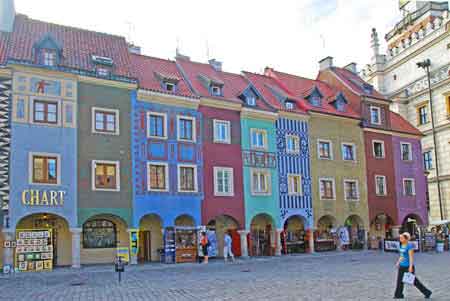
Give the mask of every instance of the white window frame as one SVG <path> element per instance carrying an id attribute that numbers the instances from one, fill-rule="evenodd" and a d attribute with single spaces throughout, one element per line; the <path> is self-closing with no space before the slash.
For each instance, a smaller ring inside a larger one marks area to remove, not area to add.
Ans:
<path id="1" fill-rule="evenodd" d="M 335 179 L 330 177 L 323 177 L 319 178 L 319 190 L 320 200 L 336 200 L 336 192 Z M 331 198 L 324 198 L 321 191 L 321 182 L 324 181 L 330 181 L 332 182 L 333 192 L 333 197 Z"/>
<path id="2" fill-rule="evenodd" d="M 272 193 L 271 172 L 269 171 L 271 170 L 265 169 L 251 168 L 250 171 L 251 190 L 251 194 L 254 196 L 270 196 Z M 268 187 L 267 188 L 267 192 L 262 192 L 256 191 L 254 186 L 253 183 L 253 177 L 254 173 L 263 174 L 266 178 L 267 183 Z"/>
<path id="3" fill-rule="evenodd" d="M 317 142 L 317 155 L 319 160 L 332 160 L 334 159 L 333 150 L 333 144 L 331 140 L 322 139 L 318 139 Z M 330 147 L 330 157 L 328 158 L 322 158 L 320 155 L 320 143 L 329 143 Z"/>
<path id="4" fill-rule="evenodd" d="M 233 168 L 227 167 L 213 167 L 214 195 L 217 196 L 234 196 L 234 172 Z M 218 172 L 220 171 L 224 171 L 229 173 L 229 192 L 220 192 L 218 189 Z"/>
<path id="5" fill-rule="evenodd" d="M 91 110 L 91 122 L 92 132 L 93 134 L 112 135 L 120 135 L 120 121 L 119 123 L 120 117 L 120 113 L 118 109 L 113 109 L 101 107 L 92 107 Z M 97 132 L 95 123 L 96 123 L 95 115 L 96 111 L 102 111 L 112 113 L 116 114 L 115 115 L 115 131 L 113 132 L 108 132 L 98 131 Z"/>
<path id="6" fill-rule="evenodd" d="M 214 96 L 222 96 L 222 88 L 218 85 L 211 85 L 211 95 Z M 214 92 L 215 90 L 219 92 L 218 93 Z"/>
<path id="7" fill-rule="evenodd" d="M 120 191 L 120 161 L 99 160 L 92 160 L 91 163 L 91 187 L 93 191 L 107 191 L 116 192 Z M 95 173 L 96 164 L 109 164 L 113 165 L 113 163 L 116 167 L 116 188 L 109 189 L 105 188 L 96 188 Z"/>
<path id="8" fill-rule="evenodd" d="M 344 179 L 343 181 L 344 195 L 344 199 L 347 201 L 354 201 L 356 202 L 360 200 L 360 194 L 359 185 L 359 181 L 355 179 Z M 348 199 L 346 192 L 346 183 L 356 183 L 356 199 Z"/>
<path id="9" fill-rule="evenodd" d="M 183 115 L 177 115 L 177 139 L 178 141 L 191 142 L 196 142 L 196 118 L 191 116 Z M 184 119 L 191 120 L 192 122 L 192 140 L 184 139 L 180 138 L 180 119 Z"/>
<path id="10" fill-rule="evenodd" d="M 44 66 L 48 66 L 53 67 L 57 65 L 57 55 L 56 51 L 51 51 L 47 49 L 43 49 L 43 62 L 42 62 Z"/>
<path id="11" fill-rule="evenodd" d="M 303 194 L 303 184 L 302 175 L 300 174 L 288 174 L 288 195 L 298 196 L 302 196 Z M 291 183 L 291 178 L 298 178 L 299 180 L 299 189 L 301 189 L 297 192 L 294 192 Z"/>
<path id="12" fill-rule="evenodd" d="M 422 157 L 424 169 L 425 171 L 429 171 L 434 169 L 433 150 L 434 151 L 433 149 L 429 149 L 424 151 L 423 150 Z M 425 157 L 423 156 L 428 153 L 429 153 L 431 161 L 431 167 L 429 168 L 428 169 L 425 163 Z"/>
<path id="13" fill-rule="evenodd" d="M 415 183 L 415 179 L 413 178 L 403 178 L 402 183 L 403 181 L 403 195 L 406 196 L 415 196 L 416 194 Z M 412 183 L 412 195 L 406 194 L 406 187 L 405 182 L 407 181 L 411 181 Z"/>
<path id="14" fill-rule="evenodd" d="M 247 105 L 251 106 L 255 106 L 256 104 L 256 97 L 252 96 L 248 96 L 250 97 L 246 97 L 246 101 Z"/>
<path id="15" fill-rule="evenodd" d="M 357 162 L 356 145 L 355 143 L 343 142 L 341 144 L 341 151 L 342 159 L 343 161 L 352 162 Z M 344 146 L 351 146 L 353 150 L 353 157 L 355 157 L 351 160 L 345 159 L 344 154 Z"/>
<path id="16" fill-rule="evenodd" d="M 374 176 L 375 184 L 375 192 L 377 196 L 387 196 L 388 192 L 387 191 L 387 181 L 386 176 L 382 175 L 376 175 Z M 377 178 L 383 178 L 383 184 L 384 194 L 380 193 L 377 181 Z"/>
<path id="17" fill-rule="evenodd" d="M 369 111 L 370 116 L 370 120 L 371 124 L 377 125 L 381 125 L 381 108 L 377 106 L 370 106 Z M 378 122 L 374 122 L 372 119 L 372 110 L 375 109 L 378 113 Z"/>
<path id="18" fill-rule="evenodd" d="M 191 164 L 178 164 L 177 167 L 177 184 L 178 192 L 183 193 L 197 193 L 198 191 L 198 182 L 197 175 L 198 177 L 197 169 L 197 165 Z M 183 167 L 189 167 L 194 168 L 194 189 L 193 191 L 187 190 L 189 191 L 183 190 L 181 188 L 181 178 L 180 169 Z"/>
<path id="19" fill-rule="evenodd" d="M 61 127 L 63 121 L 62 108 L 62 101 L 60 100 L 55 100 L 54 98 L 44 97 L 46 96 L 42 97 L 30 97 L 29 106 L 29 119 L 31 124 L 40 126 L 57 127 Z M 34 121 L 34 103 L 37 101 L 57 103 L 57 123 L 53 123 L 37 122 Z"/>
<path id="20" fill-rule="evenodd" d="M 263 129 L 255 128 L 251 128 L 250 131 L 250 140 L 251 148 L 257 150 L 267 150 L 268 148 L 268 137 L 267 130 Z M 253 139 L 252 138 L 254 133 L 262 133 L 263 135 L 263 145 L 262 147 L 254 145 L 253 143 Z"/>
<path id="21" fill-rule="evenodd" d="M 165 81 L 163 82 L 164 88 L 164 90 L 168 92 L 174 93 L 176 89 L 176 84 L 172 82 Z M 172 90 L 170 90 L 166 87 L 171 86 L 172 86 Z"/>
<path id="22" fill-rule="evenodd" d="M 289 110 L 293 110 L 295 107 L 294 103 L 292 102 L 285 102 L 285 108 Z"/>
<path id="23" fill-rule="evenodd" d="M 412 153 L 412 144 L 408 142 L 400 142 L 400 151 L 401 159 L 402 161 L 406 161 L 407 162 L 412 161 L 413 158 Z M 408 145 L 409 151 L 409 155 L 407 160 L 404 160 L 403 157 L 403 145 Z"/>
<path id="24" fill-rule="evenodd" d="M 169 191 L 169 167 L 168 163 L 163 162 L 151 161 L 149 162 L 147 162 L 147 189 L 148 191 L 161 192 L 165 192 Z M 152 165 L 159 166 L 164 166 L 165 170 L 165 189 L 155 189 L 151 188 L 150 170 L 150 166 Z"/>
<path id="25" fill-rule="evenodd" d="M 226 120 L 213 119 L 213 139 L 214 143 L 218 143 L 229 144 L 231 143 L 231 122 Z M 216 125 L 220 123 L 222 123 L 227 125 L 227 135 L 226 140 L 222 140 L 215 134 L 217 134 L 216 129 Z"/>
<path id="26" fill-rule="evenodd" d="M 380 140 L 372 140 L 372 149 L 373 157 L 377 159 L 384 159 L 386 155 L 385 152 L 385 146 L 384 141 Z M 382 156 L 380 157 L 376 156 L 375 149 L 375 143 L 380 143 L 382 146 Z"/>
<path id="27" fill-rule="evenodd" d="M 56 153 L 36 152 L 29 152 L 29 165 L 28 169 L 29 175 L 29 183 L 30 185 L 51 186 L 57 186 L 61 185 L 61 166 L 62 162 L 61 159 L 61 155 Z M 34 156 L 51 157 L 56 157 L 57 159 L 57 182 L 56 184 L 50 183 L 46 183 L 34 182 L 33 179 L 33 158 Z"/>
<path id="28" fill-rule="evenodd" d="M 147 134 L 147 138 L 160 139 L 165 140 L 168 138 L 167 125 L 168 121 L 167 118 L 167 114 L 165 113 L 150 111 L 148 112 L 147 113 L 147 123 L 146 121 L 147 128 L 146 132 Z M 150 117 L 151 115 L 160 116 L 164 118 L 164 125 L 163 123 L 164 131 L 164 136 L 154 136 L 150 134 Z"/>
<path id="29" fill-rule="evenodd" d="M 299 139 L 298 135 L 293 135 L 287 134 L 285 140 L 286 138 L 286 152 L 290 154 L 299 154 L 300 152 L 300 137 Z M 289 150 L 288 147 L 288 142 L 289 138 L 294 138 L 294 142 L 295 150 Z"/>

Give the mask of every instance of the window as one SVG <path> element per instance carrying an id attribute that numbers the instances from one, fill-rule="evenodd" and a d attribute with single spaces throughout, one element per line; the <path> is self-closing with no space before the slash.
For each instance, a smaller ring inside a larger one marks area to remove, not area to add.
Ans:
<path id="1" fill-rule="evenodd" d="M 168 167 L 167 163 L 156 163 L 150 162 L 152 163 L 148 163 L 147 167 L 148 177 L 148 190 L 151 191 L 168 191 L 169 184 L 168 181 Z"/>
<path id="2" fill-rule="evenodd" d="M 93 190 L 98 190 L 119 191 L 120 189 L 120 179 L 119 166 L 119 162 L 115 161 L 100 161 L 94 160 L 92 164 L 93 174 L 93 178 L 92 185 Z"/>
<path id="3" fill-rule="evenodd" d="M 425 170 L 429 170 L 433 169 L 433 163 L 431 150 L 423 153 L 423 157 L 424 165 Z"/>
<path id="4" fill-rule="evenodd" d="M 165 91 L 171 92 L 175 92 L 176 88 L 176 85 L 174 83 L 170 82 L 163 82 L 163 86 Z"/>
<path id="5" fill-rule="evenodd" d="M 299 142 L 300 140 L 298 136 L 292 135 L 286 135 L 286 149 L 287 153 L 293 153 L 298 154 L 300 150 L 300 145 L 299 147 L 300 142 Z"/>
<path id="6" fill-rule="evenodd" d="M 288 176 L 288 194 L 291 195 L 301 195 L 302 193 L 302 180 L 301 175 L 295 175 L 291 174 L 289 175 Z"/>
<path id="7" fill-rule="evenodd" d="M 336 109 L 341 112 L 345 112 L 346 108 L 346 106 L 345 102 L 341 101 L 336 101 Z"/>
<path id="8" fill-rule="evenodd" d="M 320 188 L 320 198 L 323 199 L 328 199 L 330 200 L 335 199 L 335 188 L 334 179 L 328 178 L 321 178 L 320 180 L 319 178 Z"/>
<path id="9" fill-rule="evenodd" d="M 427 123 L 428 123 L 428 106 L 425 104 L 418 107 L 417 108 L 417 117 L 418 123 L 419 125 L 423 125 Z"/>
<path id="10" fill-rule="evenodd" d="M 31 154 L 32 179 L 31 183 L 46 184 L 59 184 L 58 178 L 59 174 L 58 156 L 50 155 Z"/>
<path id="11" fill-rule="evenodd" d="M 179 165 L 178 168 L 178 191 L 181 192 L 197 192 L 197 167 L 194 165 Z"/>
<path id="12" fill-rule="evenodd" d="M 343 160 L 348 161 L 356 161 L 355 149 L 355 145 L 353 144 L 347 143 L 343 143 L 342 146 L 342 156 Z"/>
<path id="13" fill-rule="evenodd" d="M 195 119 L 194 117 L 184 116 L 177 116 L 178 124 L 178 140 L 189 141 L 195 141 Z"/>
<path id="14" fill-rule="evenodd" d="M 403 187 L 404 195 L 409 196 L 414 196 L 415 194 L 415 180 L 410 178 L 405 178 L 407 179 L 403 179 Z"/>
<path id="15" fill-rule="evenodd" d="M 110 134 L 119 135 L 119 127 L 118 123 L 119 119 L 119 111 L 112 109 L 100 108 L 92 107 L 93 121 L 93 125 L 94 127 L 92 132 L 95 133 Z"/>
<path id="16" fill-rule="evenodd" d="M 25 119 L 25 99 L 23 98 L 16 98 L 16 118 L 21 120 Z"/>
<path id="17" fill-rule="evenodd" d="M 219 167 L 214 167 L 214 194 L 217 196 L 232 196 L 234 195 L 233 174 L 233 168 Z"/>
<path id="18" fill-rule="evenodd" d="M 287 101 L 286 103 L 285 101 L 285 105 L 286 109 L 291 110 L 295 109 L 294 108 L 294 103 L 289 101 Z"/>
<path id="19" fill-rule="evenodd" d="M 269 171 L 265 170 L 257 170 L 255 169 L 251 171 L 252 180 L 251 184 L 252 194 L 255 195 L 269 195 L 271 191 L 270 186 L 270 175 Z"/>
<path id="20" fill-rule="evenodd" d="M 267 134 L 266 130 L 252 128 L 251 131 L 251 148 L 256 149 L 267 149 Z"/>
<path id="21" fill-rule="evenodd" d="M 110 75 L 111 71 L 109 68 L 99 67 L 97 67 L 96 70 L 98 76 L 103 77 L 108 77 Z"/>
<path id="22" fill-rule="evenodd" d="M 373 147 L 373 153 L 374 157 L 380 159 L 380 158 L 384 158 L 385 156 L 384 142 L 382 141 L 374 141 L 376 140 L 372 141 Z"/>
<path id="23" fill-rule="evenodd" d="M 35 100 L 33 104 L 33 109 L 34 115 L 33 113 L 34 118 L 33 119 L 35 123 L 40 123 L 57 124 L 58 122 L 58 103 L 56 102 L 47 101 Z"/>
<path id="24" fill-rule="evenodd" d="M 319 159 L 332 159 L 332 146 L 331 141 L 323 140 L 318 140 L 318 155 Z"/>
<path id="25" fill-rule="evenodd" d="M 371 123 L 376 125 L 380 125 L 381 123 L 381 119 L 380 114 L 381 116 L 380 109 L 381 108 L 372 106 L 370 108 L 370 113 Z"/>
<path id="26" fill-rule="evenodd" d="M 358 182 L 357 180 L 344 180 L 344 186 L 345 200 L 355 201 L 359 199 L 359 195 Z"/>
<path id="27" fill-rule="evenodd" d="M 56 55 L 56 51 L 47 49 L 44 49 L 43 52 L 43 64 L 46 66 L 56 66 L 56 60 L 57 56 Z"/>
<path id="28" fill-rule="evenodd" d="M 116 227 L 114 223 L 110 221 L 101 219 L 87 221 L 83 226 L 83 248 L 89 249 L 92 248 L 116 248 L 117 244 L 117 234 Z"/>
<path id="29" fill-rule="evenodd" d="M 377 175 L 375 177 L 375 185 L 376 195 L 381 196 L 386 196 L 387 194 L 386 182 L 386 178 L 385 176 Z"/>
<path id="30" fill-rule="evenodd" d="M 316 95 L 312 95 L 309 99 L 310 99 L 310 103 L 314 106 L 320 106 L 321 104 L 321 100 L 320 96 Z"/>
<path id="31" fill-rule="evenodd" d="M 231 143 L 230 132 L 230 123 L 229 121 L 219 120 L 215 120 L 213 121 L 214 131 L 214 142 L 219 143 Z"/>
<path id="32" fill-rule="evenodd" d="M 246 99 L 247 105 L 251 106 L 255 106 L 256 104 L 256 99 L 252 94 L 251 96 L 247 96 Z"/>
<path id="33" fill-rule="evenodd" d="M 147 127 L 148 131 L 147 133 L 147 137 L 155 138 L 159 138 L 163 139 L 167 138 L 167 131 L 166 114 L 153 112 L 148 112 L 147 115 Z"/>
<path id="34" fill-rule="evenodd" d="M 211 94 L 214 96 L 221 96 L 222 94 L 221 87 L 216 85 L 212 85 L 214 86 L 211 86 Z"/>
<path id="35" fill-rule="evenodd" d="M 403 161 L 411 161 L 412 159 L 412 152 L 411 148 L 412 148 L 410 143 L 401 143 L 401 156 Z"/>

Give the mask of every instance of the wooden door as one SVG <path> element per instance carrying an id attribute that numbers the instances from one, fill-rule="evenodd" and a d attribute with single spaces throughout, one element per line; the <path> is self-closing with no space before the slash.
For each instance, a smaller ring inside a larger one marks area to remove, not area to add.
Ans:
<path id="1" fill-rule="evenodd" d="M 147 262 L 151 261 L 151 232 L 149 231 L 140 231 L 139 234 L 139 238 L 140 244 L 138 254 L 138 260 L 142 262 Z"/>

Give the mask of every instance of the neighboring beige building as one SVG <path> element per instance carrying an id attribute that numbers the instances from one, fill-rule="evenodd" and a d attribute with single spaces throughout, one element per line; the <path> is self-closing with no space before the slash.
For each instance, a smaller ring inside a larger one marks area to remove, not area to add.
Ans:
<path id="1" fill-rule="evenodd" d="M 373 55 L 371 63 L 362 72 L 362 77 L 384 95 L 393 100 L 392 109 L 400 114 L 426 135 L 422 140 L 422 145 L 425 168 L 429 172 L 428 179 L 428 184 L 430 207 L 430 221 L 450 218 L 450 150 L 450 19 L 447 1 L 443 2 L 409 1 L 401 10 L 404 16 L 385 37 L 387 45 L 387 55 L 382 55 L 379 50 L 380 46 L 378 35 L 374 28 L 372 32 L 372 45 Z M 430 66 L 433 112 L 435 126 L 436 146 L 434 146 L 427 78 L 425 69 L 417 67 L 417 63 L 428 59 L 432 62 Z M 436 170 L 435 150 L 438 159 L 439 179 L 441 190 L 442 216 L 440 210 Z"/>

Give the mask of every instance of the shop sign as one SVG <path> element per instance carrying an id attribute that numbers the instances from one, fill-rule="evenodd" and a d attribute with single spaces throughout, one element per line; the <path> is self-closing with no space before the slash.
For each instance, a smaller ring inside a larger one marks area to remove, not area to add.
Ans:
<path id="1" fill-rule="evenodd" d="M 22 191 L 22 196 L 21 201 L 24 206 L 64 206 L 64 199 L 67 191 L 44 190 L 40 190 L 28 189 Z"/>
<path id="2" fill-rule="evenodd" d="M 117 258 L 122 258 L 122 261 L 128 263 L 129 261 L 129 249 L 126 247 L 118 247 L 116 250 L 116 254 Z"/>
<path id="3" fill-rule="evenodd" d="M 139 230 L 138 229 L 134 229 L 129 232 L 130 234 L 130 250 L 131 256 L 137 256 L 138 252 L 138 242 L 139 234 L 138 236 Z"/>
<path id="4" fill-rule="evenodd" d="M 400 242 L 397 240 L 385 240 L 384 242 L 384 246 L 386 251 L 398 251 L 400 247 Z M 415 251 L 418 251 L 419 249 L 419 244 L 417 240 L 412 240 L 409 242 L 413 247 Z"/>

